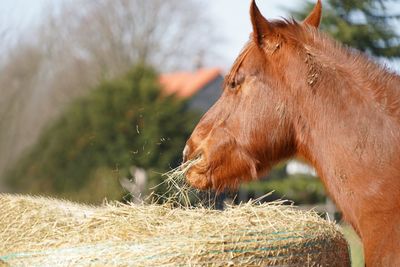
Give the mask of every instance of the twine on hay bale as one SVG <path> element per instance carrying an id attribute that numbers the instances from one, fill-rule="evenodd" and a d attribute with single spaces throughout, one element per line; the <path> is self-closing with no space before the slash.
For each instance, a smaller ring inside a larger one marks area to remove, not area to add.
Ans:
<path id="1" fill-rule="evenodd" d="M 335 225 L 322 219 L 313 212 L 303 212 L 278 203 L 254 205 L 250 203 L 229 207 L 223 211 L 212 210 L 204 208 L 174 208 L 170 205 L 127 205 L 119 203 L 105 204 L 100 207 L 80 205 L 69 202 L 47 198 L 1 194 L 0 199 L 0 260 L 12 266 L 83 266 L 87 265 L 164 266 L 228 266 L 350 266 L 350 262 L 347 243 Z"/>
<path id="2" fill-rule="evenodd" d="M 166 204 L 139 205 L 116 203 L 106 203 L 102 206 L 89 206 L 48 198 L 0 194 L 0 260 L 12 266 L 102 266 L 106 265 L 131 266 L 225 266 L 350 266 L 350 262 L 347 243 L 335 225 L 320 218 L 316 213 L 300 211 L 279 202 L 256 205 L 252 202 L 236 206 L 229 206 L 224 211 L 210 210 L 200 205 L 193 209 L 191 201 L 195 195 L 190 187 L 184 183 L 185 172 L 193 165 L 199 163 L 199 158 L 165 174 L 166 178 L 164 183 L 169 189 L 166 195 L 156 196 Z"/>

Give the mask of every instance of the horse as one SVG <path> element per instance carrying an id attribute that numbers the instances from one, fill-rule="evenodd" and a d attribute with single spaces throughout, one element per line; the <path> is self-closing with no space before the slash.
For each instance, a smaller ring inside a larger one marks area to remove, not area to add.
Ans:
<path id="1" fill-rule="evenodd" d="M 320 0 L 304 21 L 297 23 L 294 19 L 268 20 L 261 14 L 254 0 L 252 0 L 250 9 L 252 32 L 249 39 L 225 79 L 221 96 L 200 120 L 187 141 L 183 153 L 183 162 L 198 159 L 187 173 L 187 182 L 199 189 L 213 189 L 218 192 L 225 189 L 236 188 L 240 183 L 256 179 L 266 174 L 273 165 L 281 161 L 295 156 L 305 160 L 315 168 L 328 193 L 342 212 L 344 217 L 355 229 L 363 243 L 366 266 L 400 266 L 400 77 L 374 62 L 368 56 L 335 41 L 318 29 L 321 20 L 322 4 Z"/>

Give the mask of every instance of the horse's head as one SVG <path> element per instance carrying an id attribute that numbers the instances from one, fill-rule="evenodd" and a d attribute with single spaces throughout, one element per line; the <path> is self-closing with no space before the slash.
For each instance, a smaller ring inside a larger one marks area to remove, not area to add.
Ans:
<path id="1" fill-rule="evenodd" d="M 200 157 L 200 161 L 188 171 L 187 176 L 189 183 L 198 188 L 203 189 L 211 188 L 220 191 L 227 187 L 235 187 L 242 181 L 254 179 L 262 175 L 275 163 L 296 153 L 296 135 L 292 120 L 289 115 L 290 111 L 288 96 L 293 91 L 295 86 L 310 86 L 309 66 L 306 61 L 307 53 L 301 46 L 295 36 L 297 31 L 318 27 L 321 16 L 321 4 L 320 0 L 310 15 L 301 23 L 282 21 L 270 22 L 264 18 L 253 0 L 250 11 L 253 31 L 251 38 L 234 64 L 229 74 L 225 79 L 223 93 L 219 99 L 203 117 L 188 140 L 184 152 L 184 161 L 195 158 Z"/>

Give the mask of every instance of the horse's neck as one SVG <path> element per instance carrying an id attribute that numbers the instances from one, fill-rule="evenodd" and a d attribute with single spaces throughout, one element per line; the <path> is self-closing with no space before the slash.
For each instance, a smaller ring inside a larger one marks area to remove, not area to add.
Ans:
<path id="1" fill-rule="evenodd" d="M 298 153 L 313 164 L 330 194 L 346 218 L 355 228 L 363 240 L 366 262 L 371 266 L 399 266 L 400 262 L 400 227 L 398 223 L 400 219 L 400 133 L 400 78 L 386 71 L 365 58 L 335 45 L 328 41 L 319 45 L 324 49 L 315 49 L 315 58 L 311 58 L 316 64 L 306 69 L 314 71 L 316 79 L 304 91 L 291 94 L 296 96 L 291 104 L 293 123 L 297 137 Z M 319 57 L 318 53 L 324 54 L 327 50 L 325 57 Z"/>
<path id="2" fill-rule="evenodd" d="M 294 111 L 296 119 L 294 123 L 298 137 L 298 146 L 299 154 L 309 160 L 316 168 L 326 187 L 346 216 L 358 230 L 361 228 L 360 219 L 369 210 L 377 209 L 391 199 L 400 204 L 400 135 L 400 104 L 400 88 L 396 88 L 400 78 L 386 73 L 387 81 L 378 79 L 380 69 L 370 75 L 361 70 L 357 73 L 342 74 L 349 70 L 342 69 L 335 72 L 321 72 L 321 76 L 325 75 L 325 79 L 319 80 L 316 85 L 303 95 L 303 99 L 295 101 L 304 104 Z M 373 70 L 373 66 L 366 66 L 366 70 Z M 324 85 L 325 80 L 331 81 Z"/>

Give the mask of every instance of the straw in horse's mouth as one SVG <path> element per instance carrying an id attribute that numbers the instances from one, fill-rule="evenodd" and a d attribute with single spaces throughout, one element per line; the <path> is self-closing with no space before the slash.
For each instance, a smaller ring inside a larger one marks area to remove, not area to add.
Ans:
<path id="1" fill-rule="evenodd" d="M 179 166 L 163 174 L 164 177 L 166 177 L 164 181 L 156 187 L 163 185 L 166 185 L 168 189 L 167 190 L 164 195 L 158 196 L 160 200 L 164 200 L 168 203 L 179 204 L 187 207 L 191 206 L 193 200 L 191 200 L 193 196 L 195 196 L 198 191 L 189 185 L 186 180 L 186 175 L 191 168 L 201 162 L 203 158 L 200 155 L 183 163 Z"/>
<path id="2" fill-rule="evenodd" d="M 177 177 L 178 176 L 185 176 L 185 175 L 189 170 L 191 168 L 196 165 L 202 160 L 202 157 L 199 153 L 199 155 L 193 158 L 182 163 L 181 165 L 174 169 L 168 172 L 169 173 L 173 176 Z"/>

